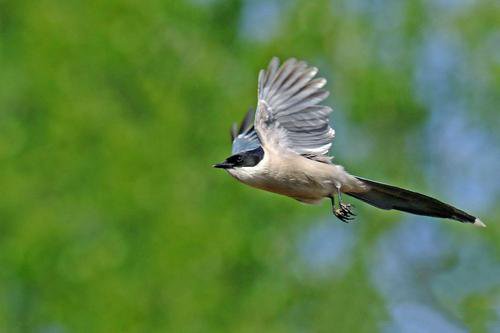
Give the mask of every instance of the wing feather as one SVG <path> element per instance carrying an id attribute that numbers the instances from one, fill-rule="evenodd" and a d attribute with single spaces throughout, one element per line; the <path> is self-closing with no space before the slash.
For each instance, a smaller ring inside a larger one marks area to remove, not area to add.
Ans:
<path id="1" fill-rule="evenodd" d="M 236 154 L 245 151 L 254 149 L 260 147 L 260 142 L 256 132 L 253 124 L 255 111 L 253 108 L 250 108 L 243 119 L 239 127 L 234 123 L 231 129 L 232 145 L 232 154 Z"/>
<path id="2" fill-rule="evenodd" d="M 322 89 L 328 82 L 323 78 L 314 78 L 319 70 L 315 67 L 310 67 L 303 61 L 298 61 L 294 58 L 288 59 L 280 68 L 278 58 L 274 57 L 271 61 L 267 69 L 260 71 L 258 86 L 258 102 L 254 125 L 259 138 L 264 146 L 279 146 L 310 157 L 327 155 L 334 137 L 334 131 L 329 124 L 329 114 L 333 111 L 330 107 L 319 104 L 328 97 L 329 92 Z M 324 160 L 329 158 L 318 157 L 317 160 Z"/>

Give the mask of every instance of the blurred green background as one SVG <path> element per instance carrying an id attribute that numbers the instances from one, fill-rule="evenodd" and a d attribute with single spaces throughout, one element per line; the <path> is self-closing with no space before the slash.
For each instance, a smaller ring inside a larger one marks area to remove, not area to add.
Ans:
<path id="1" fill-rule="evenodd" d="M 450 0 L 219 1 L 215 0 L 167 1 L 0 1 L 0 332 L 500 332 L 500 134 L 500 52 L 500 8 L 496 1 Z M 319 67 L 332 93 L 327 103 L 333 107 L 332 123 L 337 133 L 331 154 L 352 173 L 431 194 L 477 215 L 489 226 L 484 230 L 456 223 L 381 211 L 352 200 L 359 215 L 355 223 L 343 224 L 330 214 L 330 203 L 308 207 L 293 200 L 245 187 L 211 166 L 230 154 L 229 127 L 256 103 L 257 71 L 266 66 L 272 56 L 297 57 Z"/>

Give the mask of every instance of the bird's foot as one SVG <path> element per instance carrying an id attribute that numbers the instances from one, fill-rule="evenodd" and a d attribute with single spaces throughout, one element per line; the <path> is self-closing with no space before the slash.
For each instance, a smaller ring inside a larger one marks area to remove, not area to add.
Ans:
<path id="1" fill-rule="evenodd" d="M 338 208 L 333 211 L 334 215 L 343 222 L 345 223 L 349 223 L 351 221 L 355 219 L 352 217 L 357 215 L 353 213 L 353 208 L 351 204 L 346 204 L 340 203 Z"/>

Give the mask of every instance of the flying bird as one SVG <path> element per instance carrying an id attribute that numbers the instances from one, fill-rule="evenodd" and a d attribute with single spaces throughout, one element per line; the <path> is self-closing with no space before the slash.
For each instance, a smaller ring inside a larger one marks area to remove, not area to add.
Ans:
<path id="1" fill-rule="evenodd" d="M 451 219 L 481 227 L 485 227 L 481 220 L 455 207 L 423 194 L 359 177 L 349 174 L 342 166 L 334 164 L 328 155 L 335 133 L 329 123 L 329 115 L 333 109 L 320 103 L 328 97 L 329 92 L 323 89 L 327 82 L 326 79 L 317 77 L 318 69 L 293 58 L 287 60 L 280 66 L 279 59 L 275 57 L 270 62 L 266 70 L 260 70 L 258 80 L 258 100 L 256 110 L 250 108 L 239 127 L 235 123 L 231 129 L 232 145 L 232 155 L 214 167 L 224 169 L 232 176 L 241 182 L 250 186 L 290 197 L 307 204 L 315 204 L 327 198 L 331 201 L 333 214 L 343 222 L 348 222 L 355 217 L 352 205 L 342 201 L 342 193 L 376 207 L 387 210 L 393 209 L 419 215 Z"/>

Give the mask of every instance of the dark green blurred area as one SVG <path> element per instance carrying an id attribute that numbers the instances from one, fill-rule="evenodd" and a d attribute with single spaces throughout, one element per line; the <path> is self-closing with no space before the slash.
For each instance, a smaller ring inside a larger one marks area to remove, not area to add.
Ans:
<path id="1" fill-rule="evenodd" d="M 0 187 L 0 332 L 375 332 L 392 317 L 389 304 L 370 275 L 371 256 L 381 235 L 405 222 L 401 213 L 377 211 L 358 203 L 358 221 L 345 226 L 329 214 L 329 204 L 307 207 L 292 200 L 245 187 L 210 165 L 223 159 L 230 153 L 229 126 L 255 104 L 257 73 L 273 56 L 301 58 L 320 68 L 332 93 L 327 103 L 335 108 L 332 123 L 337 132 L 332 155 L 351 172 L 446 197 L 423 171 L 435 167 L 434 154 L 427 154 L 426 127 L 431 115 L 429 106 L 415 88 L 415 77 L 419 72 L 419 49 L 426 36 L 439 27 L 460 41 L 467 51 L 461 67 L 474 68 L 471 80 L 464 83 L 458 73 L 448 88 L 463 95 L 467 120 L 492 138 L 491 147 L 498 147 L 500 64 L 497 50 L 499 7 L 492 1 L 468 2 L 464 8 L 452 10 L 419 0 L 398 3 L 398 24 L 392 27 L 388 9 L 397 2 L 374 1 L 366 11 L 362 1 L 311 1 L 273 2 L 269 8 L 261 1 L 153 1 L 127 1 L 0 1 Z M 315 276 L 301 256 L 302 237 L 318 221 L 356 231 L 357 245 L 351 251 L 345 273 Z M 500 281 L 462 301 L 455 319 L 466 331 L 487 332 L 500 315 Z M 494 188 L 488 205 L 478 206 L 487 230 L 478 230 L 465 225 L 441 222 L 444 232 L 463 245 L 472 240 L 490 246 L 493 263 L 499 266 L 498 188 Z M 438 270 L 453 269 L 453 255 Z M 384 46 L 389 38 L 397 43 Z M 489 181 L 498 185 L 498 176 Z M 476 156 L 466 156 L 468 163 Z"/>

